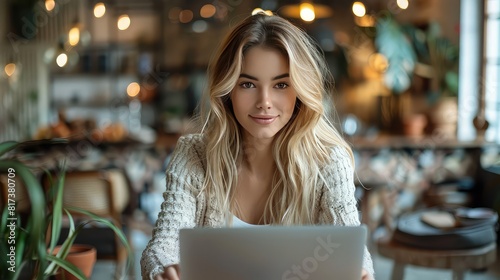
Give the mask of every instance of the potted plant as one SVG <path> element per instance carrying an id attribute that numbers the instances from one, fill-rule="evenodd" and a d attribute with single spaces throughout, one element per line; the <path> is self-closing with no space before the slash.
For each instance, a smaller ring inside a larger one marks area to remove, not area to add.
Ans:
<path id="1" fill-rule="evenodd" d="M 447 38 L 441 35 L 440 27 L 437 23 L 432 22 L 423 29 L 412 26 L 407 26 L 405 30 L 411 40 L 414 49 L 417 54 L 418 62 L 415 68 L 415 74 L 420 77 L 429 81 L 426 91 L 427 100 L 429 105 L 429 118 L 432 128 L 433 133 L 439 134 L 446 138 L 454 138 L 456 133 L 456 129 L 458 114 L 458 84 L 459 78 L 458 74 L 459 52 L 459 47 Z"/>
<path id="2" fill-rule="evenodd" d="M 386 60 L 387 67 L 383 73 L 383 83 L 390 93 L 389 95 L 379 97 L 379 111 L 380 124 L 383 128 L 387 128 L 393 133 L 402 133 L 404 121 L 411 112 L 408 111 L 405 93 L 409 90 L 412 84 L 412 79 L 416 61 L 416 55 L 409 40 L 402 27 L 394 18 L 391 14 L 388 13 L 383 16 L 377 18 L 376 31 L 374 41 L 375 47 L 379 54 L 383 56 Z"/>
<path id="3" fill-rule="evenodd" d="M 46 192 L 30 167 L 15 158 L 6 157 L 7 153 L 19 147 L 20 143 L 9 141 L 0 144 L 0 173 L 7 174 L 7 198 L 1 213 L 0 226 L 0 279 L 21 279 L 21 273 L 26 273 L 30 279 L 46 279 L 59 273 L 68 273 L 79 279 L 85 279 L 89 278 L 81 270 L 68 260 L 68 256 L 74 243 L 76 237 L 87 224 L 97 222 L 102 224 L 113 230 L 128 251 L 127 267 L 130 267 L 132 256 L 130 247 L 124 234 L 117 226 L 107 219 L 94 214 L 83 209 L 63 206 L 64 172 L 56 178 L 51 185 L 51 190 Z M 30 210 L 29 215 L 23 216 L 16 212 L 15 191 L 17 183 L 22 184 L 29 195 Z M 69 223 L 69 234 L 63 238 L 62 246 L 56 247 L 60 237 L 63 220 L 63 216 L 67 216 Z M 75 224 L 72 214 L 84 215 L 87 219 L 79 224 Z"/>

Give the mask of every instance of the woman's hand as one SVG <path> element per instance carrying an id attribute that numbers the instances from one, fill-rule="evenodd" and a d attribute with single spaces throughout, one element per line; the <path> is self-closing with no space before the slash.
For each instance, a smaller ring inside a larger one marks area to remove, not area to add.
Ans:
<path id="1" fill-rule="evenodd" d="M 369 274 L 368 273 L 364 268 L 362 271 L 362 275 L 360 276 L 362 276 L 361 280 L 374 280 L 374 278 Z"/>
<path id="2" fill-rule="evenodd" d="M 165 267 L 164 272 L 161 274 L 156 276 L 155 279 L 156 280 L 180 280 L 180 269 L 178 264 L 176 264 L 169 266 Z"/>

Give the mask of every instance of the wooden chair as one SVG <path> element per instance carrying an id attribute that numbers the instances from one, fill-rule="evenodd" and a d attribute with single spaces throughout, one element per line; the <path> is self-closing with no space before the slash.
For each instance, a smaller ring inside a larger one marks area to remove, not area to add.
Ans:
<path id="1" fill-rule="evenodd" d="M 16 209 L 15 212 L 21 215 L 28 215 L 31 208 L 30 203 L 29 197 L 23 182 L 19 177 L 15 177 L 15 183 L 13 188 L 15 191 L 14 195 L 15 205 Z M 9 202 L 8 174 L 0 174 L 0 208 L 2 212 L 4 208 Z"/>
<path id="2" fill-rule="evenodd" d="M 97 170 L 91 171 L 68 171 L 65 176 L 63 196 L 63 206 L 68 208 L 68 206 L 81 208 L 94 213 L 99 216 L 107 218 L 111 221 L 119 228 L 123 230 L 128 237 L 126 225 L 126 219 L 122 218 L 122 213 L 126 206 L 130 197 L 129 188 L 125 185 L 127 181 L 120 177 L 120 173 L 115 171 Z M 126 249 L 116 236 L 113 231 L 108 228 L 97 225 L 93 225 L 83 229 L 77 237 L 75 243 L 89 244 L 95 246 L 97 250 L 97 260 L 113 260 L 117 263 L 115 271 L 116 277 L 120 277 L 123 273 L 125 266 L 127 255 Z M 49 185 L 47 176 L 43 181 L 47 191 L 51 191 L 47 188 Z M 60 235 L 65 238 L 69 229 L 65 228 Z M 84 219 L 86 218 L 72 214 L 74 219 Z M 128 271 L 130 274 L 134 271 Z M 133 266 L 128 269 L 132 270 Z"/>

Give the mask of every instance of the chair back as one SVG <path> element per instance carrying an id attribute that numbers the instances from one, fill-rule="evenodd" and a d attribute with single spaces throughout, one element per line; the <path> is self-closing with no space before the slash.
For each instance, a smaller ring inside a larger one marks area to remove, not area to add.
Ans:
<path id="1" fill-rule="evenodd" d="M 107 174 L 103 171 L 67 171 L 65 177 L 63 195 L 63 207 L 77 207 L 94 213 L 99 216 L 116 218 L 119 221 L 119 213 L 115 212 L 113 188 Z"/>
<path id="2" fill-rule="evenodd" d="M 9 204 L 13 199 L 15 202 L 15 213 L 29 213 L 31 207 L 29 206 L 31 205 L 29 196 L 23 181 L 19 177 L 9 180 L 8 174 L 0 174 L 0 208 L 3 212 L 3 208 Z"/>

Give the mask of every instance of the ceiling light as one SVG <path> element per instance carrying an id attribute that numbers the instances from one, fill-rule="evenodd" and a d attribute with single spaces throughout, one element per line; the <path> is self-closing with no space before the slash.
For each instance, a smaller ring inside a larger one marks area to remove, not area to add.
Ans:
<path id="1" fill-rule="evenodd" d="M 304 3 L 300 4 L 300 18 L 305 21 L 307 21 L 309 22 L 314 20 L 316 16 L 315 15 L 315 10 L 313 5 L 309 3 Z"/>
<path id="2" fill-rule="evenodd" d="M 278 11 L 280 14 L 286 17 L 296 18 L 300 18 L 305 21 L 312 21 L 316 19 L 332 17 L 333 11 L 329 6 L 320 4 L 315 4 L 311 1 L 304 1 L 299 4 L 286 5 L 280 8 Z"/>

